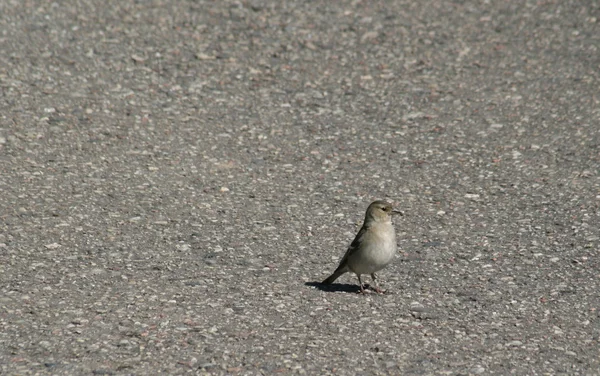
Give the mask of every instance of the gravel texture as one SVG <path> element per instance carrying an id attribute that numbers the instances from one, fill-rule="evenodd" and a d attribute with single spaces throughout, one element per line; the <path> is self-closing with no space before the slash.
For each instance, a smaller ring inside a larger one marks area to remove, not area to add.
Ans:
<path id="1" fill-rule="evenodd" d="M 0 8 L 0 374 L 231 374 L 574 375 L 598 375 L 600 371 L 600 7 L 597 1 L 441 1 L 211 1 L 207 0 L 81 1 L 2 0 Z M 318 283 L 334 269 L 360 225 L 367 205 L 375 199 L 388 199 L 406 214 L 395 221 L 400 251 L 394 263 L 379 274 L 388 294 L 360 296 L 354 275 L 346 275 L 329 288 Z"/>

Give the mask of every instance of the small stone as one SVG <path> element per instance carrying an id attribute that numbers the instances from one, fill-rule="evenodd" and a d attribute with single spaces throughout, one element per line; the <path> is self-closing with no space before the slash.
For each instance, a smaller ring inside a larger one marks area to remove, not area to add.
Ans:
<path id="1" fill-rule="evenodd" d="M 177 246 L 176 244 L 176 249 L 180 251 L 189 251 L 191 249 L 191 245 L 189 244 L 178 244 Z"/>
<path id="2" fill-rule="evenodd" d="M 92 275 L 101 275 L 106 273 L 106 270 L 99 268 L 95 268 L 90 271 L 91 276 Z"/>
<path id="3" fill-rule="evenodd" d="M 197 53 L 196 56 L 197 59 L 200 60 L 214 60 L 215 58 L 215 56 L 213 56 L 203 53 Z"/>
<path id="4" fill-rule="evenodd" d="M 477 366 L 473 367 L 472 372 L 476 374 L 481 374 L 485 372 L 485 368 L 484 367 L 480 365 L 475 365 Z"/>
<path id="5" fill-rule="evenodd" d="M 360 42 L 362 43 L 366 43 L 364 42 L 369 41 L 377 38 L 379 34 L 375 31 L 369 31 L 362 35 Z"/>
<path id="6" fill-rule="evenodd" d="M 37 343 L 43 348 L 47 350 L 51 348 L 52 346 L 50 342 L 45 340 L 43 340 Z"/>
<path id="7" fill-rule="evenodd" d="M 136 61 L 134 62 L 140 63 L 144 62 L 146 59 L 138 55 L 135 55 L 135 54 L 131 56 L 132 60 Z"/>
<path id="8" fill-rule="evenodd" d="M 422 112 L 411 112 L 413 113 L 406 114 L 403 118 L 405 121 L 408 120 L 413 120 L 425 117 L 425 114 Z"/>
<path id="9" fill-rule="evenodd" d="M 426 310 L 424 306 L 421 303 L 417 302 L 411 302 L 411 305 L 410 310 L 413 312 L 422 312 Z"/>

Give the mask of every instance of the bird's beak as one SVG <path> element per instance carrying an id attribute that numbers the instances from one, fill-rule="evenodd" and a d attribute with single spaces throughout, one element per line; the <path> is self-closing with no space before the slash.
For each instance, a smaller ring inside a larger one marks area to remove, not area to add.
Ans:
<path id="1" fill-rule="evenodd" d="M 396 210 L 392 210 L 392 214 L 397 214 L 402 216 L 404 215 L 402 211 Z"/>

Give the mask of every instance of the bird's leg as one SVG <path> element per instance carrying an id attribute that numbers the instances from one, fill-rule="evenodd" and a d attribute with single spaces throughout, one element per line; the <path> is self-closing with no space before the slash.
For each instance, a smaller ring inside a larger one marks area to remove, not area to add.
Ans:
<path id="1" fill-rule="evenodd" d="M 360 292 L 363 294 L 365 294 L 365 289 L 364 289 L 360 274 L 357 274 L 358 280 L 359 280 Z"/>
<path id="2" fill-rule="evenodd" d="M 373 283 L 374 287 L 373 290 L 380 294 L 382 294 L 386 291 L 380 288 L 376 280 L 377 278 L 376 274 L 374 273 L 372 273 L 371 276 Z"/>

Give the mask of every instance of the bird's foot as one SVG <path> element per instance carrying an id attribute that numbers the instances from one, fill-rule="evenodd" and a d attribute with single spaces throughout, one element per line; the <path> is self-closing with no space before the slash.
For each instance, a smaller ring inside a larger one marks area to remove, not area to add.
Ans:
<path id="1" fill-rule="evenodd" d="M 370 288 L 376 292 L 376 293 L 381 294 L 383 294 L 387 291 L 385 290 L 384 290 L 377 286 L 372 287 Z"/>
<path id="2" fill-rule="evenodd" d="M 377 293 L 380 294 L 385 294 L 386 292 L 386 290 L 379 288 L 381 287 L 376 286 L 372 286 L 368 284 L 363 284 L 365 285 L 360 285 L 360 290 L 357 292 L 364 295 L 372 293 L 372 291 Z"/>
<path id="3" fill-rule="evenodd" d="M 371 292 L 367 289 L 369 289 L 369 285 L 367 284 L 366 286 L 362 284 L 360 284 L 360 289 L 359 293 L 364 295 L 365 294 L 366 294 Z"/>

